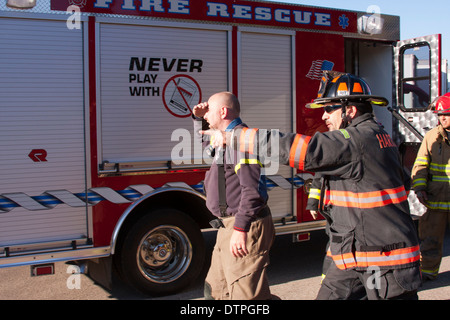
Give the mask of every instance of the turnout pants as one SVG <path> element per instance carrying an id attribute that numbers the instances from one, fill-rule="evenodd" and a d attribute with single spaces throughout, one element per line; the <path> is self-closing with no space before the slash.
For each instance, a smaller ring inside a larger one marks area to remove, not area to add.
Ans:
<path id="1" fill-rule="evenodd" d="M 368 300 L 418 300 L 417 290 L 421 284 L 420 273 L 419 266 L 401 269 L 369 271 L 343 270 L 338 269 L 334 263 L 329 267 L 318 294 L 316 300 L 351 300 L 354 296 L 354 288 L 360 286 L 364 286 Z"/>
<path id="2" fill-rule="evenodd" d="M 429 210 L 419 219 L 419 238 L 421 242 L 420 246 L 421 250 L 421 261 L 422 273 L 425 277 L 432 278 L 437 277 L 442 257 L 443 245 L 446 229 L 450 222 L 450 215 L 448 212 Z"/>
<path id="3" fill-rule="evenodd" d="M 210 269 L 205 280 L 205 299 L 226 300 L 266 300 L 271 299 L 271 295 L 267 277 L 266 268 L 269 264 L 269 251 L 272 245 L 275 234 L 274 227 L 271 215 L 270 214 L 251 223 L 251 227 L 247 235 L 247 247 L 249 254 L 242 258 L 237 258 L 232 255 L 229 246 L 234 224 L 234 217 L 224 218 L 223 223 L 225 228 L 218 228 L 216 244 L 213 251 Z"/>

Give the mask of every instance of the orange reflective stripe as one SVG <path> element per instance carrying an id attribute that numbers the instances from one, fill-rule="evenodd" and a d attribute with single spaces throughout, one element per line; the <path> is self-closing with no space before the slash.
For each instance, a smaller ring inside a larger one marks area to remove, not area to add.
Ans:
<path id="1" fill-rule="evenodd" d="M 298 170 L 299 169 L 303 170 L 304 168 L 304 161 L 306 157 L 307 148 L 311 139 L 311 137 L 309 136 L 304 136 L 304 142 L 301 150 L 299 164 Z"/>
<path id="2" fill-rule="evenodd" d="M 239 151 L 245 153 L 255 154 L 255 148 L 254 150 L 255 144 L 255 138 L 257 133 L 259 129 L 255 128 L 251 129 L 244 127 L 243 129 L 242 127 L 239 137 Z"/>
<path id="3" fill-rule="evenodd" d="M 249 145 L 248 150 L 248 151 L 250 154 L 254 154 L 255 152 L 254 147 L 255 137 L 258 130 L 259 129 L 251 129 L 249 136 L 248 145 Z"/>
<path id="4" fill-rule="evenodd" d="M 242 128 L 241 135 L 240 133 L 239 140 L 239 151 L 245 153 L 247 152 L 251 154 L 255 154 L 255 141 L 256 133 L 260 130 L 256 128 L 252 129 L 246 128 Z"/>
<path id="5" fill-rule="evenodd" d="M 418 246 L 413 247 L 398 249 L 386 252 L 356 252 L 355 256 L 356 258 L 358 267 L 381 266 L 389 266 L 409 264 L 420 260 L 420 247 Z"/>
<path id="6" fill-rule="evenodd" d="M 420 260 L 420 246 L 408 247 L 410 248 L 397 249 L 386 252 L 363 252 L 357 251 L 354 256 L 353 253 L 338 254 L 333 256 L 329 250 L 326 255 L 332 257 L 333 260 L 338 268 L 342 270 L 348 269 L 356 267 L 361 268 L 366 268 L 372 266 L 377 266 L 381 267 L 386 266 L 396 266 L 409 264 Z"/>
<path id="7" fill-rule="evenodd" d="M 244 153 L 246 152 L 246 148 L 245 139 L 246 131 L 249 129 L 245 127 L 243 127 L 241 132 L 240 134 L 239 141 L 239 145 L 240 151 Z"/>
<path id="8" fill-rule="evenodd" d="M 290 167 L 297 168 L 301 170 L 305 169 L 304 168 L 304 160 L 306 156 L 306 153 L 308 145 L 312 137 L 304 135 L 298 134 L 294 137 L 294 141 L 292 145 L 291 146 L 289 157 L 289 163 Z"/>
<path id="9" fill-rule="evenodd" d="M 397 204 L 407 200 L 408 194 L 403 185 L 401 187 L 376 191 L 358 193 L 347 191 L 341 191 L 331 190 L 327 191 L 325 203 L 343 207 L 349 207 L 365 209 L 380 207 L 391 204 Z"/>
<path id="10" fill-rule="evenodd" d="M 289 160 L 289 166 L 291 167 L 295 167 L 295 158 L 298 145 L 301 137 L 300 135 L 296 135 L 294 139 L 294 141 L 292 145 L 291 146 Z"/>
<path id="11" fill-rule="evenodd" d="M 353 268 L 357 266 L 357 262 L 355 261 L 354 256 L 352 253 L 344 253 L 346 254 L 336 255 L 331 255 L 332 258 L 338 268 L 342 270 Z"/>

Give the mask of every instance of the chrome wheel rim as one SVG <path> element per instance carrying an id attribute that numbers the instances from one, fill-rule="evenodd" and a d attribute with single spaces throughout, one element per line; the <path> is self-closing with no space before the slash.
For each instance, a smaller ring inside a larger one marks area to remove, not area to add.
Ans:
<path id="1" fill-rule="evenodd" d="M 137 261 L 139 270 L 144 277 L 153 282 L 158 283 L 166 283 L 174 281 L 181 277 L 187 270 L 192 260 L 192 246 L 190 241 L 186 234 L 179 228 L 175 226 L 166 225 L 156 227 L 147 233 L 142 239 L 139 245 L 137 255 Z"/>

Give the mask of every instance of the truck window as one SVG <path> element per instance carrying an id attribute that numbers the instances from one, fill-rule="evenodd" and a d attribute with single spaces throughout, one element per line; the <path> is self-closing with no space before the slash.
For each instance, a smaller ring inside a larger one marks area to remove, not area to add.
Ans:
<path id="1" fill-rule="evenodd" d="M 430 103 L 431 81 L 431 52 L 429 44 L 424 42 L 407 45 L 401 47 L 400 56 L 400 106 L 403 111 L 426 111 L 428 106 Z"/>

